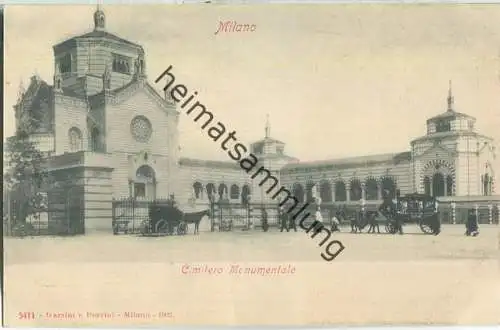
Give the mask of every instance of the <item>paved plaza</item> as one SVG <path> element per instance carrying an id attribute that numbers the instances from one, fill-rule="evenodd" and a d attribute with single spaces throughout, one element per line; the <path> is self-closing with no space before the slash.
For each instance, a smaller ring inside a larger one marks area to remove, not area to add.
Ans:
<path id="1" fill-rule="evenodd" d="M 406 225 L 404 236 L 384 234 L 349 234 L 347 228 L 335 235 L 347 248 L 331 263 L 321 260 L 317 239 L 312 239 L 303 232 L 281 233 L 275 229 L 270 232 L 206 232 L 185 236 L 151 238 L 121 235 L 90 235 L 71 238 L 39 237 L 19 239 L 5 238 L 5 298 L 7 325 L 34 325 L 57 326 L 80 324 L 94 325 L 211 324 L 385 324 L 394 323 L 487 324 L 499 321 L 500 292 L 498 268 L 498 226 L 482 225 L 480 237 L 463 237 L 463 225 L 444 225 L 442 234 L 436 237 L 421 234 L 416 225 Z M 243 267 L 251 265 L 259 267 L 273 265 L 294 266 L 294 274 L 275 276 L 220 274 L 183 274 L 185 267 L 226 268 L 236 264 Z M 117 313 L 112 317 L 83 316 L 77 319 L 55 318 L 47 313 Z M 16 316 L 19 311 L 33 311 L 39 313 L 36 320 L 19 320 Z M 171 313 L 172 317 L 160 319 L 159 312 Z"/>

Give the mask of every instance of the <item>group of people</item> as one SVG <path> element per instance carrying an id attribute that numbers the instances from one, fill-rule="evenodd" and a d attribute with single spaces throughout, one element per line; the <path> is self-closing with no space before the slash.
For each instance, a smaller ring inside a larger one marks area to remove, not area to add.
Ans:
<path id="1" fill-rule="evenodd" d="M 395 228 L 395 233 L 403 234 L 403 222 L 401 218 L 396 216 L 396 209 L 394 204 L 388 200 L 385 200 L 380 206 L 378 210 L 380 212 L 385 216 L 391 219 Z M 297 229 L 296 222 L 292 215 L 283 207 L 279 207 L 279 215 L 280 232 L 286 231 L 289 232 L 292 228 L 296 233 Z M 479 228 L 476 213 L 474 209 L 470 209 L 467 220 L 465 224 L 466 230 L 465 235 L 476 237 L 479 233 Z M 340 231 L 339 211 L 333 215 L 331 223 L 331 232 L 335 232 Z M 264 232 L 267 232 L 269 228 L 268 218 L 268 214 L 265 208 L 261 208 L 262 220 L 262 228 Z M 323 218 L 319 206 L 318 206 L 315 213 L 314 220 L 323 224 Z"/>
<path id="2" fill-rule="evenodd" d="M 293 215 L 286 211 L 286 207 L 279 207 L 278 215 L 280 228 L 280 232 L 293 230 L 297 233 L 297 226 L 296 221 L 293 217 Z M 261 216 L 262 214 L 261 222 L 262 228 L 264 232 L 267 232 L 269 228 L 268 218 L 268 214 L 265 208 L 261 208 Z M 340 222 L 335 214 L 332 219 L 332 226 L 331 231 L 334 232 L 339 231 Z M 314 215 L 314 221 L 318 222 L 323 223 L 323 217 L 318 206 Z"/>

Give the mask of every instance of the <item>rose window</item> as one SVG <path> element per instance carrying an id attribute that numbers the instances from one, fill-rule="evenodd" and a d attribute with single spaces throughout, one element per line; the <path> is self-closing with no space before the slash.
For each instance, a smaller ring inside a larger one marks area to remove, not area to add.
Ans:
<path id="1" fill-rule="evenodd" d="M 152 132 L 152 127 L 150 122 L 146 117 L 142 116 L 137 116 L 132 120 L 131 125 L 131 131 L 133 136 L 137 141 L 142 142 L 146 142 L 150 139 Z"/>

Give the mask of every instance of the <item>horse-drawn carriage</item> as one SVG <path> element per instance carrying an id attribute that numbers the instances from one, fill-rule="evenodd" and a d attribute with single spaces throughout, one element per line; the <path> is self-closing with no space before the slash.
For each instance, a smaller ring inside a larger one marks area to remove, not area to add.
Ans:
<path id="1" fill-rule="evenodd" d="M 410 224 L 416 223 L 419 226 L 423 233 L 436 235 L 440 234 L 441 226 L 437 212 L 437 200 L 431 196 L 415 193 L 399 197 L 395 201 L 388 199 L 384 200 L 383 204 L 379 206 L 377 210 L 368 210 L 360 211 L 358 215 L 353 215 L 350 220 L 352 232 L 362 232 L 365 227 L 369 226 L 368 233 L 372 232 L 375 233 L 375 229 L 380 232 L 379 226 L 382 225 L 387 233 L 395 234 L 398 230 L 399 225 Z"/>
<path id="2" fill-rule="evenodd" d="M 182 212 L 172 201 L 162 202 L 164 203 L 155 201 L 149 207 L 149 215 L 148 219 L 144 221 L 141 233 L 145 236 L 179 235 L 183 235 L 187 234 L 188 224 L 195 224 L 194 233 L 195 234 L 199 233 L 199 225 L 203 217 L 210 214 L 209 209 L 196 212 Z"/>
<path id="3" fill-rule="evenodd" d="M 416 223 L 420 228 L 423 233 L 437 235 L 441 232 L 441 225 L 438 214 L 438 202 L 434 197 L 423 194 L 414 193 L 412 194 L 408 194 L 402 197 L 398 198 L 396 209 L 396 217 L 405 224 Z"/>
<path id="4" fill-rule="evenodd" d="M 140 229 L 140 233 L 144 236 L 186 235 L 187 233 L 189 224 L 195 224 L 194 234 L 199 233 L 199 225 L 203 217 L 210 214 L 209 210 L 204 210 L 196 212 L 182 212 L 171 199 L 166 201 L 154 201 L 148 205 L 146 219 L 141 222 Z M 113 220 L 113 231 L 115 235 L 121 232 L 126 234 L 133 231 L 129 227 L 129 223 L 134 221 L 134 219 L 130 219 L 122 215 Z"/>

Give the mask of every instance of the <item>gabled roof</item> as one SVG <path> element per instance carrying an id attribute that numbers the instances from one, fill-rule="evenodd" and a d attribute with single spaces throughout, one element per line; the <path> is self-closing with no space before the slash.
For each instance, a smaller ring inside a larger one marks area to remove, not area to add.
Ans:
<path id="1" fill-rule="evenodd" d="M 166 100 L 158 93 L 156 89 L 149 84 L 149 82 L 145 81 L 144 84 L 144 90 L 148 92 L 156 101 L 162 104 L 165 108 L 169 108 L 174 107 L 174 112 L 179 113 L 175 109 L 175 103 L 171 100 L 168 99 Z M 118 96 L 123 93 L 127 93 L 125 92 L 129 89 L 135 88 L 133 87 L 141 82 L 140 81 L 135 79 L 133 79 L 128 83 L 123 86 L 113 90 L 111 92 L 114 96 Z M 100 94 L 103 92 L 99 93 Z"/>

